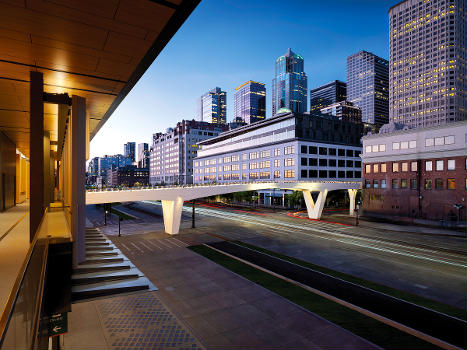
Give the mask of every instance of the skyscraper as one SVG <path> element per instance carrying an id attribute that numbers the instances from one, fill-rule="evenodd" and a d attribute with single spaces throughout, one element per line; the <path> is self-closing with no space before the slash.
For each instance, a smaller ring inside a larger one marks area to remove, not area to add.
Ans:
<path id="1" fill-rule="evenodd" d="M 295 113 L 304 113 L 307 109 L 307 77 L 304 71 L 304 61 L 303 57 L 293 52 L 289 48 L 286 53 L 278 58 L 275 65 L 275 77 L 272 83 L 273 104 L 272 109 L 272 114 L 273 116 L 281 112 L 281 109 L 285 108 Z"/>
<path id="2" fill-rule="evenodd" d="M 138 144 L 138 168 L 149 168 L 149 159 L 150 155 L 149 150 L 148 143 L 142 143 Z"/>
<path id="3" fill-rule="evenodd" d="M 197 112 L 197 120 L 216 124 L 226 124 L 226 92 L 221 90 L 221 88 L 217 87 L 202 95 L 198 101 Z"/>
<path id="4" fill-rule="evenodd" d="M 250 80 L 236 88 L 236 91 L 234 97 L 234 120 L 241 119 L 247 124 L 250 124 L 257 121 L 265 119 L 266 115 L 266 93 L 265 84 L 256 82 Z"/>
<path id="5" fill-rule="evenodd" d="M 136 146 L 135 142 L 126 142 L 128 143 L 124 144 L 124 156 L 129 158 L 133 161 L 131 162 L 135 162 L 135 146 Z"/>
<path id="6" fill-rule="evenodd" d="M 375 124 L 378 126 L 388 123 L 389 117 L 389 81 L 388 76 L 389 72 L 388 65 L 388 61 L 369 52 L 365 51 L 361 51 L 347 58 L 347 99 L 362 110 L 362 122 L 366 123 Z"/>
<path id="7" fill-rule="evenodd" d="M 390 8 L 389 15 L 390 95 L 390 120 L 413 127 L 421 127 L 439 125 L 454 121 L 465 120 L 467 116 L 466 104 L 467 98 L 466 92 L 467 86 L 466 63 L 466 17 L 467 5 L 465 0 L 434 1 L 418 0 L 405 0 Z"/>
<path id="8" fill-rule="evenodd" d="M 338 80 L 336 80 L 331 82 L 314 89 L 310 90 L 310 111 L 318 111 L 323 108 L 338 102 L 345 101 L 347 97 L 346 83 Z"/>

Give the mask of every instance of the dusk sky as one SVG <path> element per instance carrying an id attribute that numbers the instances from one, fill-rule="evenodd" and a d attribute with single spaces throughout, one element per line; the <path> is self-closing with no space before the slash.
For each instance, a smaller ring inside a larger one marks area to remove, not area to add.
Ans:
<path id="1" fill-rule="evenodd" d="M 203 0 L 165 48 L 145 74 L 113 114 L 91 143 L 91 157 L 123 153 L 123 144 L 128 141 L 151 143 L 152 133 L 165 131 L 169 127 L 174 127 L 179 120 L 195 118 L 197 97 L 217 86 L 227 92 L 227 121 L 233 120 L 233 97 L 236 87 L 249 80 L 255 80 L 266 84 L 267 98 L 267 117 L 271 117 L 271 82 L 273 78 L 275 59 L 286 52 L 289 47 L 295 52 L 303 56 L 305 63 L 305 71 L 308 77 L 308 105 L 310 89 L 336 79 L 346 81 L 346 57 L 361 50 L 369 51 L 384 58 L 388 59 L 388 10 L 397 0 L 284 1 L 220 0 Z"/>

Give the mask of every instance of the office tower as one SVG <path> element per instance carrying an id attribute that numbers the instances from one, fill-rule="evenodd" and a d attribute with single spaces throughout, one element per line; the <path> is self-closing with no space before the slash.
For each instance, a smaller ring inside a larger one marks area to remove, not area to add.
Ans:
<path id="1" fill-rule="evenodd" d="M 138 168 L 149 168 L 149 148 L 148 143 L 142 143 L 138 144 Z"/>
<path id="2" fill-rule="evenodd" d="M 198 101 L 197 110 L 197 120 L 215 124 L 225 124 L 227 112 L 226 111 L 226 92 L 221 90 L 221 88 L 217 87 L 202 95 Z"/>
<path id="3" fill-rule="evenodd" d="M 286 53 L 278 58 L 275 65 L 275 77 L 272 83 L 273 102 L 272 111 L 273 116 L 279 113 L 289 110 L 295 113 L 304 113 L 307 109 L 307 77 L 304 71 L 304 61 L 303 57 L 293 52 L 289 48 Z"/>
<path id="4" fill-rule="evenodd" d="M 250 80 L 236 88 L 236 91 L 234 97 L 234 121 L 241 119 L 248 125 L 257 121 L 265 119 L 266 115 L 266 91 L 265 84 L 256 82 Z"/>
<path id="5" fill-rule="evenodd" d="M 362 110 L 362 121 L 365 123 L 375 124 L 378 126 L 388 123 L 389 117 L 389 92 L 388 87 L 389 83 L 388 76 L 389 72 L 388 67 L 388 61 L 364 50 L 347 57 L 347 99 Z"/>
<path id="6" fill-rule="evenodd" d="M 321 109 L 320 112 L 323 114 L 327 114 L 332 115 L 337 117 L 341 120 L 344 120 L 355 123 L 362 123 L 362 113 L 360 107 L 354 106 L 352 102 L 346 101 L 339 101 L 341 102 L 334 103 Z"/>
<path id="7" fill-rule="evenodd" d="M 420 127 L 440 125 L 455 121 L 465 120 L 467 116 L 466 105 L 467 101 L 466 46 L 467 37 L 466 32 L 466 16 L 467 6 L 465 0 L 434 1 L 408 0 L 399 3 L 389 9 L 389 19 L 390 37 L 389 41 L 390 69 L 390 120 L 413 127 Z"/>
<path id="8" fill-rule="evenodd" d="M 175 128 L 168 128 L 166 133 L 157 133 L 153 134 L 153 140 L 150 152 L 150 165 L 149 180 L 152 185 L 177 184 L 189 184 L 193 183 L 193 159 L 197 156 L 198 148 L 197 142 L 217 136 L 222 132 L 228 130 L 228 126 L 224 124 L 214 124 L 200 121 L 190 120 L 184 120 L 178 122 Z"/>
<path id="9" fill-rule="evenodd" d="M 126 142 L 128 143 L 124 144 L 124 156 L 129 158 L 133 161 L 131 162 L 135 162 L 135 142 Z"/>
<path id="10" fill-rule="evenodd" d="M 310 111 L 318 111 L 325 107 L 330 105 L 342 101 L 346 101 L 347 97 L 346 83 L 338 80 L 336 80 L 331 82 L 314 89 L 310 90 Z"/>

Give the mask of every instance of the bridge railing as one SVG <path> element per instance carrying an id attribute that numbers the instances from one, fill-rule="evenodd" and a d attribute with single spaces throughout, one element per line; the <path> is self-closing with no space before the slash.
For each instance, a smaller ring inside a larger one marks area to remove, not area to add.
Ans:
<path id="1" fill-rule="evenodd" d="M 145 190 L 166 189 L 175 188 L 173 189 L 182 188 L 209 187 L 216 186 L 244 185 L 265 184 L 281 184 L 320 183 L 352 183 L 361 182 L 361 180 L 351 181 L 298 181 L 294 180 L 286 181 L 235 181 L 227 183 L 202 183 L 196 184 L 174 185 L 162 185 L 156 186 L 150 185 L 146 186 L 130 187 L 106 188 L 98 189 L 87 189 L 87 192 L 93 193 L 94 192 L 126 191 L 138 191 Z"/>

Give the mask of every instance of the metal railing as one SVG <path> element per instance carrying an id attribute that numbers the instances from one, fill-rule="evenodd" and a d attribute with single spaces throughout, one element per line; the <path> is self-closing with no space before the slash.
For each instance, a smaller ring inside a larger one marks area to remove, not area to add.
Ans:
<path id="1" fill-rule="evenodd" d="M 0 319 L 0 349 L 36 349 L 40 348 L 39 343 L 40 323 L 48 254 L 49 240 L 47 237 L 41 237 L 39 233 L 45 216 L 47 212 L 47 208 L 31 244 L 11 292 L 5 305 L 5 308 Z"/>
<path id="2" fill-rule="evenodd" d="M 361 185 L 361 181 L 298 181 L 294 180 L 288 181 L 272 181 L 234 181 L 227 183 L 219 183 L 215 182 L 209 183 L 189 184 L 181 185 L 171 185 L 149 186 L 127 187 L 121 187 L 97 189 L 87 189 L 86 191 L 91 193 L 98 192 L 121 191 L 137 191 L 144 190 L 167 189 L 191 188 L 204 187 L 242 185 L 274 184 L 301 184 L 320 183 L 318 184 L 327 183 L 347 183 L 351 184 L 360 183 Z"/>

